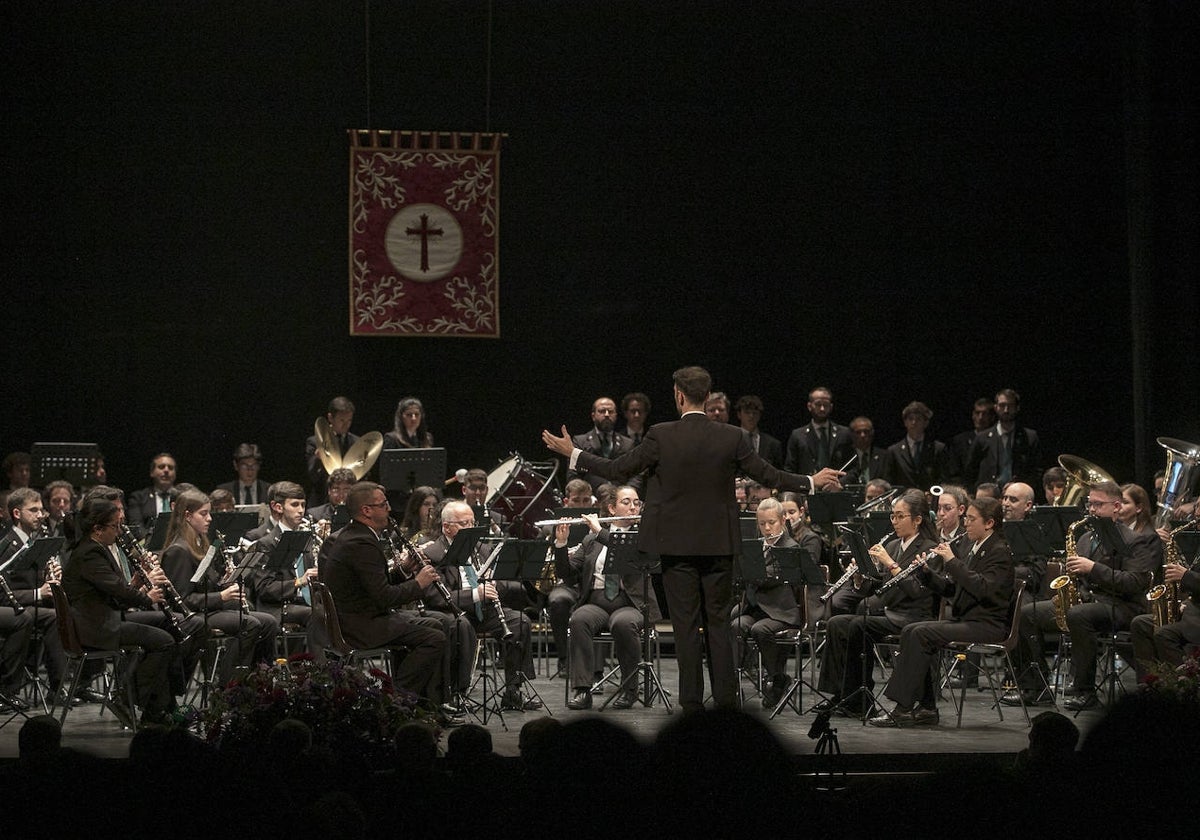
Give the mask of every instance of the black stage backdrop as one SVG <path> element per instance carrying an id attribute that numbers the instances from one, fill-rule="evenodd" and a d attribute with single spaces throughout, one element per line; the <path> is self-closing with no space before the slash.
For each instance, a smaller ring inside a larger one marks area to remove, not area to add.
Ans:
<path id="1" fill-rule="evenodd" d="M 1049 453 L 1068 451 L 1144 484 L 1161 461 L 1156 434 L 1200 440 L 1196 270 L 1196 14 L 1188 4 L 1002 4 L 550 2 L 463 2 L 8 3 L 3 14 L 3 250 L 8 376 L 0 450 L 26 449 L 34 440 L 97 440 L 106 451 L 111 479 L 131 490 L 144 484 L 150 455 L 165 448 L 178 456 L 181 478 L 208 488 L 231 477 L 229 453 L 240 440 L 262 445 L 267 479 L 301 476 L 303 440 L 330 397 L 344 393 L 359 406 L 354 430 L 387 429 L 402 394 L 424 398 L 432 430 L 455 466 L 492 466 L 512 449 L 540 459 L 539 429 L 565 422 L 582 432 L 593 397 L 644 389 L 654 400 L 653 420 L 671 416 L 669 373 L 683 363 L 707 365 L 721 390 L 764 397 L 764 428 L 782 438 L 804 420 L 805 393 L 819 383 L 834 388 L 838 421 L 869 413 L 884 446 L 900 438 L 902 405 L 919 398 L 935 410 L 934 435 L 946 439 L 967 426 L 972 399 L 1008 385 L 1022 392 L 1025 423 L 1043 432 Z M 351 339 L 347 331 L 347 128 L 505 131 L 501 212 L 501 340 Z"/>

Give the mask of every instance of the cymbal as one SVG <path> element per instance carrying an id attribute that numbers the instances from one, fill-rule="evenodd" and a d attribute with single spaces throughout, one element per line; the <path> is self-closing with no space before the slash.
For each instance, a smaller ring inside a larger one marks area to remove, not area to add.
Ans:
<path id="1" fill-rule="evenodd" d="M 317 440 L 317 446 L 316 453 L 328 475 L 342 466 L 342 459 L 340 453 L 335 452 L 334 437 L 331 427 L 326 417 L 320 415 L 314 422 L 314 433 Z"/>
<path id="2" fill-rule="evenodd" d="M 356 479 L 362 479 L 370 470 L 378 459 L 383 448 L 383 435 L 377 431 L 372 431 L 364 434 L 354 443 L 346 453 L 341 466 L 350 469 L 354 472 Z"/>

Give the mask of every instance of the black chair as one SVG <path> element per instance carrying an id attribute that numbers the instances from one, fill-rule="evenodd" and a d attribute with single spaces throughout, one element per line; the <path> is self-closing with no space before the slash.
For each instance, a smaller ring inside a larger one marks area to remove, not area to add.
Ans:
<path id="1" fill-rule="evenodd" d="M 325 584 L 314 580 L 311 585 L 315 597 L 319 600 L 328 639 L 324 653 L 354 664 L 379 660 L 384 664 L 383 670 L 390 675 L 392 674 L 392 653 L 403 652 L 406 648 L 396 647 L 355 648 L 346 641 L 341 631 L 339 618 L 333 596 Z M 313 619 L 317 618 L 314 612 Z"/>

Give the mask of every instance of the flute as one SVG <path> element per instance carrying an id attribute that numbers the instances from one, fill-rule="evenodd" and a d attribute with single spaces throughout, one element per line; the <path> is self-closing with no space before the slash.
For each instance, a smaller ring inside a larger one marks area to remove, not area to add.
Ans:
<path id="1" fill-rule="evenodd" d="M 539 528 L 561 525 L 570 525 L 581 524 L 588 521 L 582 517 L 543 520 L 533 523 L 534 527 Z M 616 516 L 597 518 L 598 523 L 605 523 L 621 521 L 640 521 L 642 515 L 634 515 L 630 516 Z"/>

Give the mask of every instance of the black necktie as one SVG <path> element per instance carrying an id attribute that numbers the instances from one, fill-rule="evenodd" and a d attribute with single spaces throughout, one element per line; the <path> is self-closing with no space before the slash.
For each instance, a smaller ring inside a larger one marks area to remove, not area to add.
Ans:
<path id="1" fill-rule="evenodd" d="M 610 436 L 602 433 L 601 438 L 601 455 L 606 458 L 610 456 L 612 451 L 612 444 Z"/>
<path id="2" fill-rule="evenodd" d="M 828 427 L 823 425 L 818 431 L 817 469 L 822 469 L 829 466 L 830 457 Z"/>
<path id="3" fill-rule="evenodd" d="M 244 504 L 249 505 L 254 504 L 253 493 L 253 486 L 245 486 L 243 489 L 243 494 Z"/>

